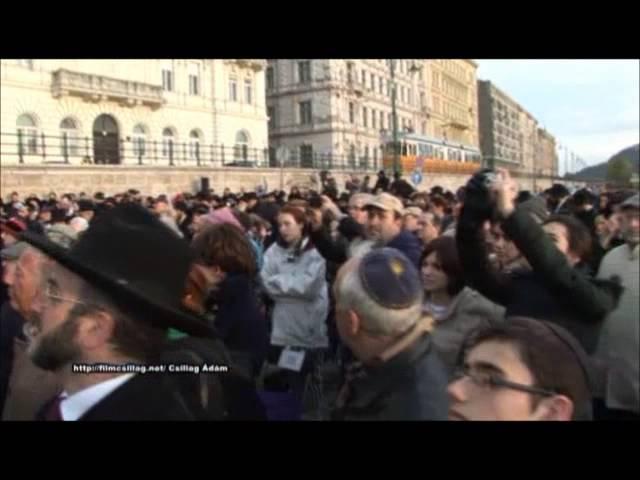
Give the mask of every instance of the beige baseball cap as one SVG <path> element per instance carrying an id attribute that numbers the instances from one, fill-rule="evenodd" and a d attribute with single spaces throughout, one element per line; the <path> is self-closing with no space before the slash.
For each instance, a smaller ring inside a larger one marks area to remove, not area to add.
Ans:
<path id="1" fill-rule="evenodd" d="M 411 215 L 416 216 L 414 217 L 419 217 L 424 213 L 422 209 L 416 206 L 411 206 L 406 208 L 405 207 L 403 214 L 404 216 Z"/>
<path id="2" fill-rule="evenodd" d="M 364 208 L 371 207 L 378 208 L 385 211 L 396 211 L 399 215 L 403 215 L 405 209 L 404 208 L 402 201 L 398 198 L 388 193 L 384 192 L 376 196 L 371 200 L 364 204 Z"/>

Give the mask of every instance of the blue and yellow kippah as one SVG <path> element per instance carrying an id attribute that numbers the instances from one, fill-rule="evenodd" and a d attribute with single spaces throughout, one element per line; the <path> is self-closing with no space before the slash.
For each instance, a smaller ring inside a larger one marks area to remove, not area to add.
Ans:
<path id="1" fill-rule="evenodd" d="M 391 248 L 383 248 L 373 250 L 363 257 L 360 263 L 358 273 L 364 289 L 371 298 L 382 307 L 390 309 L 402 309 L 410 307 L 420 296 L 422 292 L 422 286 L 418 270 L 401 251 Z"/>

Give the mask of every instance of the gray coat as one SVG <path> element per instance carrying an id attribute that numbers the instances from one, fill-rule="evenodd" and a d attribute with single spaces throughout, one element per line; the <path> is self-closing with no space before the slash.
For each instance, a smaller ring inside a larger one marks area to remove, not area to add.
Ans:
<path id="1" fill-rule="evenodd" d="M 626 244 L 612 250 L 603 259 L 597 276 L 605 280 L 616 276 L 620 278 L 624 290 L 617 308 L 607 315 L 595 356 L 597 364 L 603 366 L 604 380 L 604 392 L 596 391 L 597 396 L 603 395 L 608 408 L 624 410 L 640 413 L 640 387 L 639 383 L 640 371 L 640 346 L 639 342 L 640 330 L 639 316 L 640 304 L 640 246 L 636 246 L 632 252 Z"/>
<path id="2" fill-rule="evenodd" d="M 455 298 L 442 318 L 436 320 L 432 335 L 432 341 L 444 364 L 450 376 L 453 372 L 463 343 L 470 333 L 476 330 L 501 323 L 504 316 L 505 309 L 487 299 L 476 291 L 466 286 Z"/>
<path id="3" fill-rule="evenodd" d="M 292 346 L 308 348 L 323 348 L 328 346 L 326 322 L 329 309 L 328 289 L 326 279 L 326 264 L 324 259 L 315 248 L 305 250 L 298 256 L 294 256 L 292 250 L 283 248 L 276 243 L 271 246 L 265 254 L 263 267 L 260 273 L 260 279 L 265 290 L 275 303 L 273 314 L 273 326 L 270 344 L 280 346 Z"/>

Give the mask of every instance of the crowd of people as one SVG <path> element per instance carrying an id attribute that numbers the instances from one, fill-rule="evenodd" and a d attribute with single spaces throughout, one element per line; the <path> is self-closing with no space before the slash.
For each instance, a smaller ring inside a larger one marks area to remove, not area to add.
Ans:
<path id="1" fill-rule="evenodd" d="M 3 420 L 593 420 L 640 419 L 639 316 L 640 199 L 637 191 L 595 191 L 584 188 L 572 193 L 560 183 L 539 194 L 521 190 L 506 170 L 482 170 L 454 192 L 438 187 L 418 192 L 397 173 L 393 181 L 381 171 L 373 187 L 368 179 L 348 178 L 342 194 L 331 174 L 322 171 L 318 190 L 293 187 L 290 191 L 190 192 L 149 197 L 134 189 L 115 194 L 52 193 L 46 198 L 14 192 L 0 202 L 2 285 L 0 294 L 0 408 Z"/>

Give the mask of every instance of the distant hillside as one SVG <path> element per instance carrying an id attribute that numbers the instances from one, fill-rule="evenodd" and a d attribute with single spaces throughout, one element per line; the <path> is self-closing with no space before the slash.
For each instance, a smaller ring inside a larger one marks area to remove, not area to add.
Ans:
<path id="1" fill-rule="evenodd" d="M 574 175 L 572 177 L 588 180 L 606 180 L 607 174 L 607 167 L 609 162 L 620 157 L 624 159 L 631 164 L 634 173 L 640 173 L 640 145 L 631 146 L 621 151 L 614 155 L 607 161 L 584 169 L 578 172 Z"/>

